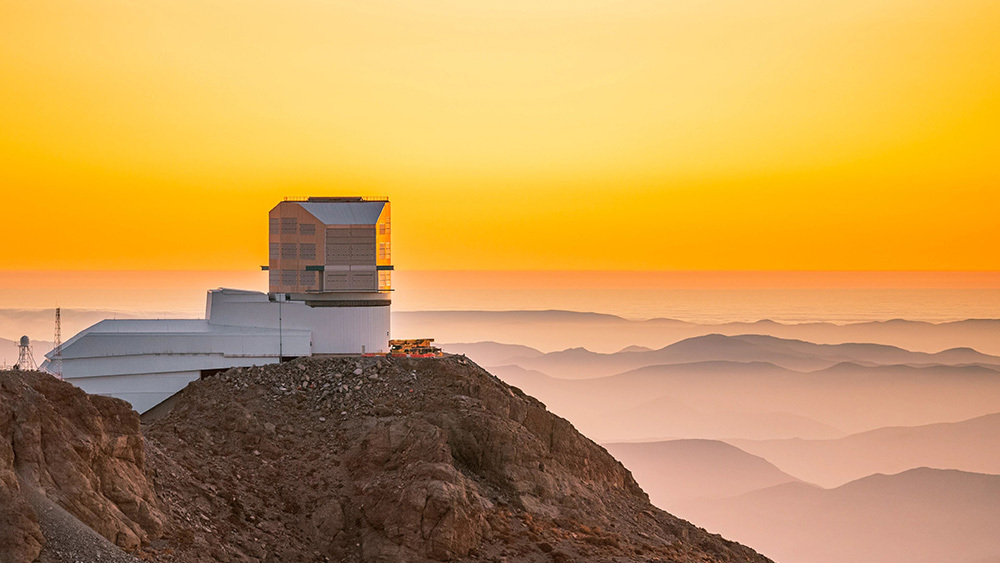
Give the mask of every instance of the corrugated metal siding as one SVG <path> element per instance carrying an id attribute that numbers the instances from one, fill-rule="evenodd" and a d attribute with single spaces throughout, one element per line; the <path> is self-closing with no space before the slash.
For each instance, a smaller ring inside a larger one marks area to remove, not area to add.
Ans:
<path id="1" fill-rule="evenodd" d="M 345 290 L 349 288 L 348 281 L 349 273 L 345 272 L 329 271 L 325 271 L 325 290 Z"/>
<path id="2" fill-rule="evenodd" d="M 273 251 L 269 251 L 269 269 L 280 273 L 275 277 L 269 277 L 269 291 L 293 293 L 310 290 L 336 291 L 353 290 L 379 291 L 379 284 L 365 279 L 353 280 L 349 277 L 344 285 L 320 283 L 311 284 L 304 282 L 298 274 L 285 272 L 300 272 L 307 266 L 322 266 L 388 264 L 389 249 L 387 244 L 384 252 L 379 252 L 379 243 L 387 243 L 390 236 L 390 204 L 386 201 L 321 201 L 301 202 L 285 201 L 274 207 L 269 214 L 269 243 L 278 244 L 277 257 Z M 306 244 L 316 245 L 309 248 Z"/>
<path id="3" fill-rule="evenodd" d="M 313 330 L 313 348 L 316 353 L 363 353 L 387 352 L 390 329 L 390 306 L 381 307 L 343 307 L 313 308 L 312 312 L 317 320 Z"/>
<path id="4" fill-rule="evenodd" d="M 73 344 L 63 348 L 63 363 L 80 358 L 102 358 L 143 355 L 178 356 L 197 354 L 218 355 L 222 357 L 261 356 L 276 356 L 278 352 L 278 330 L 271 330 L 266 332 L 251 334 L 240 333 L 220 334 L 207 333 L 203 334 L 120 334 L 92 333 Z M 284 355 L 310 355 L 310 344 L 311 331 L 295 327 L 283 327 L 281 338 Z"/>

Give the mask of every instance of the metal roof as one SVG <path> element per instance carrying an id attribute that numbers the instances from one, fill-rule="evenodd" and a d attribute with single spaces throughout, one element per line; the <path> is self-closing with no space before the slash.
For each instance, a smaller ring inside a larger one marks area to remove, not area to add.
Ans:
<path id="1" fill-rule="evenodd" d="M 236 339 L 277 339 L 280 333 L 284 333 L 284 338 L 309 343 L 312 332 L 306 329 L 286 328 L 281 331 L 275 328 L 235 326 L 211 324 L 204 319 L 118 319 L 114 320 L 103 320 L 75 335 L 62 346 L 62 356 L 64 360 L 82 357 L 129 355 L 138 355 L 150 353 L 164 353 L 168 348 L 170 353 L 231 353 L 232 344 L 221 344 L 221 342 Z M 50 360 L 54 350 L 45 355 Z"/>
<path id="2" fill-rule="evenodd" d="M 339 202 L 322 202 L 310 201 L 308 202 L 295 202 L 325 225 L 375 225 L 387 201 Z"/>

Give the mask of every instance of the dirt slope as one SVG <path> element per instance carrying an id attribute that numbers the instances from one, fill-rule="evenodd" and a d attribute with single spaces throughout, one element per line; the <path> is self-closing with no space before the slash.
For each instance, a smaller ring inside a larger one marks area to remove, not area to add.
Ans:
<path id="1" fill-rule="evenodd" d="M 672 561 L 769 562 L 748 548 L 722 539 L 653 507 L 627 470 L 604 450 L 533 399 L 458 356 L 443 359 L 395 360 L 368 358 L 300 360 L 279 366 L 236 369 L 189 385 L 170 414 L 151 423 L 146 431 L 148 460 L 154 471 L 160 506 L 168 516 L 164 540 L 155 544 L 157 559 L 167 561 L 393 561 Z"/>

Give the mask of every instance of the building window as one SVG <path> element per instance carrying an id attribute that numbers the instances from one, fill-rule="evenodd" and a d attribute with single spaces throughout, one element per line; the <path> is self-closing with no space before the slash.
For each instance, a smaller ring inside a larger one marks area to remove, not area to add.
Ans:
<path id="1" fill-rule="evenodd" d="M 279 243 L 269 243 L 269 260 L 275 260 L 279 258 Z"/>
<path id="2" fill-rule="evenodd" d="M 279 234 L 279 218 L 269 218 L 269 234 L 274 235 Z"/>
<path id="3" fill-rule="evenodd" d="M 388 243 L 385 243 L 385 254 L 384 258 L 387 260 L 391 260 L 391 256 L 390 243 L 386 242 Z"/>
<path id="4" fill-rule="evenodd" d="M 281 270 L 281 284 L 284 286 L 293 286 L 297 285 L 297 271 L 293 270 Z"/>
<path id="5" fill-rule="evenodd" d="M 299 234 L 305 236 L 314 236 L 316 233 L 316 225 L 311 223 L 300 224 L 299 230 Z"/>
<path id="6" fill-rule="evenodd" d="M 385 225 L 385 230 L 384 234 L 389 235 L 391 234 L 391 226 L 390 222 L 387 222 L 383 225 Z"/>
<path id="7" fill-rule="evenodd" d="M 385 259 L 386 257 L 386 252 L 385 243 L 379 243 L 378 256 L 379 259 Z"/>
<path id="8" fill-rule="evenodd" d="M 297 245 L 294 243 L 281 243 L 281 259 L 295 259 L 297 255 Z"/>
<path id="9" fill-rule="evenodd" d="M 297 234 L 298 230 L 298 224 L 296 218 L 292 217 L 293 218 L 281 218 L 281 235 L 293 235 Z"/>
<path id="10" fill-rule="evenodd" d="M 299 254 L 300 259 L 305 260 L 316 260 L 316 243 L 300 243 Z"/>

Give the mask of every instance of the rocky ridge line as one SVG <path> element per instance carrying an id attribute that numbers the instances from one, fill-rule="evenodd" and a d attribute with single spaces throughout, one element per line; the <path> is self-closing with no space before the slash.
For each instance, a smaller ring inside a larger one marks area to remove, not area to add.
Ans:
<path id="1" fill-rule="evenodd" d="M 583 561 L 768 562 L 767 558 L 653 507 L 628 471 L 602 448 L 577 432 L 568 422 L 548 412 L 540 402 L 511 387 L 462 357 L 437 359 L 341 358 L 299 360 L 281 365 L 234 369 L 189 385 L 168 415 L 148 424 L 146 446 L 160 504 L 168 518 L 163 540 L 153 544 L 159 560 L 184 562 L 233 561 L 336 561 L 355 562 L 493 561 Z"/>

